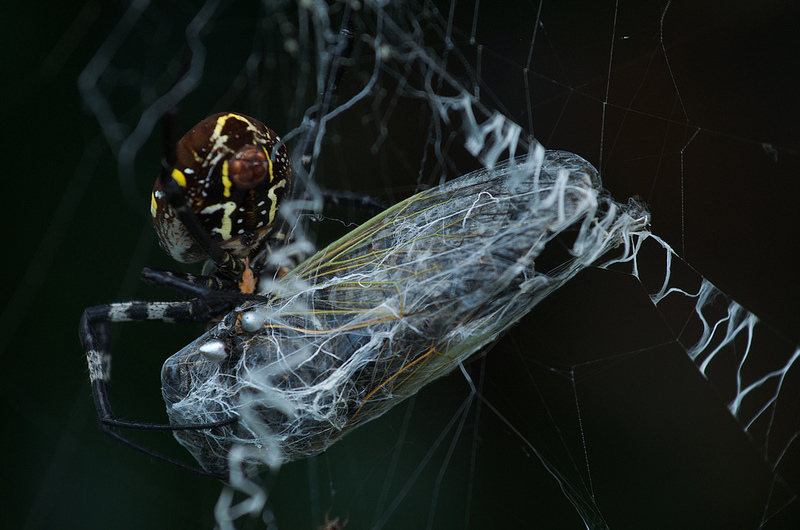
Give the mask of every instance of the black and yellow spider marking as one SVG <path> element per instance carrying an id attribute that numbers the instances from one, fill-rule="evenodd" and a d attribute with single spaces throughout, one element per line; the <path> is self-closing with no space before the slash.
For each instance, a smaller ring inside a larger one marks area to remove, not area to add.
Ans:
<path id="1" fill-rule="evenodd" d="M 276 133 L 254 118 L 231 112 L 212 115 L 199 123 L 180 139 L 177 146 L 176 162 L 169 176 L 180 187 L 188 207 L 194 212 L 206 233 L 210 234 L 221 248 L 237 258 L 246 258 L 268 235 L 276 221 L 279 202 L 290 184 L 292 172 L 287 149 L 280 141 Z M 157 179 L 151 197 L 151 213 L 161 247 L 177 261 L 185 263 L 197 262 L 209 258 L 170 205 L 161 179 Z"/>

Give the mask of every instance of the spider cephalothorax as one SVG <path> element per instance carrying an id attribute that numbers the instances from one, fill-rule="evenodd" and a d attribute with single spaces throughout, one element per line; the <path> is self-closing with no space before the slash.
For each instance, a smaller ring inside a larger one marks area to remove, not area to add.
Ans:
<path id="1" fill-rule="evenodd" d="M 169 176 L 180 187 L 188 207 L 194 212 L 206 233 L 210 234 L 218 245 L 236 258 L 247 258 L 269 234 L 277 217 L 278 205 L 291 180 L 292 170 L 287 150 L 275 133 L 257 120 L 241 114 L 228 112 L 212 115 L 199 123 L 180 139 L 177 146 L 176 162 Z M 162 179 L 158 178 L 155 184 L 151 199 L 151 213 L 161 247 L 176 260 L 185 263 L 201 261 L 208 257 L 168 202 Z"/>

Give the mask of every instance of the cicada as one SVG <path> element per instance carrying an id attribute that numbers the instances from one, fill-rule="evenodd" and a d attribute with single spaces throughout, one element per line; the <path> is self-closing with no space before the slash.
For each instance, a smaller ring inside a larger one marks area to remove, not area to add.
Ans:
<path id="1" fill-rule="evenodd" d="M 515 159 L 471 173 L 407 198 L 323 249 L 279 279 L 263 283 L 259 299 L 245 301 L 202 336 L 166 360 L 162 369 L 162 390 L 171 424 L 183 426 L 228 423 L 214 428 L 176 430 L 174 434 L 208 472 L 223 475 L 229 472 L 232 448 L 241 446 L 245 469 L 257 469 L 319 454 L 357 426 L 376 418 L 438 378 L 449 373 L 493 343 L 550 293 L 614 248 L 629 249 L 632 236 L 646 232 L 650 216 L 638 202 L 617 203 L 603 190 L 597 171 L 584 159 L 568 152 L 539 150 L 525 159 Z"/>

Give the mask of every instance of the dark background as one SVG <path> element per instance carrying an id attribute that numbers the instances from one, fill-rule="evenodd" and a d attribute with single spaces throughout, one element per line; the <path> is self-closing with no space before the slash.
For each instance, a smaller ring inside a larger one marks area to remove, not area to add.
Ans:
<path id="1" fill-rule="evenodd" d="M 418 398 L 356 432 L 321 457 L 285 466 L 273 486 L 270 503 L 282 528 L 314 528 L 327 513 L 351 518 L 348 528 L 363 528 L 387 518 L 384 528 L 463 528 L 467 505 L 472 528 L 583 528 L 582 521 L 533 452 L 538 450 L 582 495 L 591 492 L 611 528 L 757 528 L 771 487 L 766 463 L 725 409 L 722 400 L 675 344 L 653 349 L 671 335 L 635 281 L 591 270 L 541 305 L 469 370 L 518 434 L 484 405 L 478 414 L 474 403 L 448 457 L 453 430 L 439 446 L 435 441 L 469 394 L 462 375 L 456 374 L 423 391 Z M 485 46 L 483 74 L 505 113 L 533 132 L 546 146 L 580 153 L 600 168 L 606 186 L 617 199 L 641 194 L 653 208 L 653 231 L 666 239 L 696 270 L 760 317 L 791 345 L 800 339 L 797 200 L 800 195 L 800 12 L 793 2 L 673 2 L 663 20 L 668 68 L 659 37 L 663 2 L 620 2 L 614 38 L 614 4 L 572 1 L 545 4 L 531 68 L 533 108 L 528 112 L 522 76 L 538 4 L 505 1 L 501 10 L 482 3 L 476 39 Z M 149 227 L 147 194 L 160 154 L 157 133 L 147 142 L 128 177 L 121 178 L 111 148 L 77 92 L 77 77 L 126 11 L 120 3 L 20 2 L 3 6 L 4 119 L 2 127 L 5 237 L 0 332 L 5 492 L 0 526 L 11 528 L 211 528 L 219 484 L 149 460 L 104 438 L 98 431 L 76 327 L 84 307 L 117 300 L 170 298 L 171 294 L 139 286 L 138 273 L 144 265 L 169 267 Z M 148 322 L 117 327 L 115 338 L 114 404 L 125 418 L 163 422 L 158 375 L 162 361 L 199 332 Z M 344 139 L 319 172 L 327 187 L 365 190 L 397 199 L 412 193 L 418 176 L 398 163 L 398 175 L 379 175 L 367 148 Z M 219 78 L 225 58 L 210 58 L 207 82 L 183 106 L 183 129 L 216 109 L 231 81 Z M 236 109 L 257 115 L 282 132 L 297 124 L 278 108 L 234 98 Z M 176 40 L 196 8 L 176 2 L 155 16 L 173 17 Z M 796 500 L 766 523 L 765 528 L 791 528 L 800 521 Z M 138 439 L 171 455 L 185 456 L 169 435 L 144 433 Z M 565 362 L 578 368 L 576 379 L 545 375 Z M 226 20 L 247 22 L 252 6 L 229 8 Z M 462 5 L 456 23 L 469 32 L 473 8 Z M 113 104 L 150 97 L 133 86 Z M 146 64 L 133 58 L 124 66 L 139 74 Z M 785 469 L 797 472 L 796 450 L 788 455 Z M 615 354 L 642 348 L 648 353 L 616 359 Z M 612 41 L 615 52 L 611 78 L 607 59 Z M 574 420 L 576 402 L 580 405 L 582 431 Z M 785 478 L 797 492 L 797 473 Z"/>

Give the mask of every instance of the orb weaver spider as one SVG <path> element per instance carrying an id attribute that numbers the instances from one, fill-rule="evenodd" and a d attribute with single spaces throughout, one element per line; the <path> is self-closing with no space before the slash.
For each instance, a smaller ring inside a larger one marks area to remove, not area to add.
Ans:
<path id="1" fill-rule="evenodd" d="M 161 247 L 176 260 L 186 263 L 208 258 L 212 270 L 207 275 L 197 276 L 145 269 L 141 276 L 145 282 L 182 289 L 198 297 L 190 301 L 114 303 L 87 308 L 81 320 L 80 335 L 87 358 L 92 391 L 101 429 L 107 435 L 150 456 L 205 475 L 209 473 L 156 453 L 119 434 L 115 429 L 126 428 L 161 430 L 206 429 L 234 423 L 236 419 L 193 425 L 164 425 L 124 421 L 115 417 L 109 401 L 110 355 L 108 324 L 116 322 L 151 320 L 185 323 L 207 323 L 231 310 L 239 302 L 254 297 L 259 274 L 266 266 L 269 249 L 267 237 L 276 221 L 278 205 L 291 179 L 292 172 L 286 148 L 275 133 L 253 118 L 238 113 L 221 113 L 209 117 L 199 123 L 178 142 L 174 163 L 164 160 L 151 197 L 151 213 Z"/>
<path id="2" fill-rule="evenodd" d="M 154 458 L 201 475 L 225 480 L 226 475 L 191 466 L 156 452 L 120 434 L 117 429 L 133 429 L 170 431 L 211 429 L 236 423 L 238 418 L 192 424 L 158 424 L 121 420 L 113 412 L 109 397 L 111 359 L 109 329 L 111 323 L 153 320 L 174 323 L 197 323 L 207 325 L 230 311 L 245 300 L 266 300 L 256 293 L 260 277 L 284 274 L 288 267 L 269 263 L 273 248 L 286 243 L 290 227 L 286 219 L 277 227 L 279 207 L 286 195 L 296 200 L 303 192 L 300 187 L 291 188 L 292 166 L 287 149 L 276 133 L 254 118 L 234 112 L 222 112 L 202 120 L 175 144 L 169 140 L 175 127 L 175 111 L 171 108 L 163 117 L 166 153 L 153 188 L 150 210 L 160 247 L 177 261 L 188 264 L 206 260 L 203 276 L 144 268 L 140 278 L 146 283 L 180 290 L 196 297 L 190 301 L 110 303 L 86 308 L 80 322 L 79 335 L 86 356 L 92 393 L 101 431 L 113 439 Z M 342 45 L 334 52 L 327 93 L 323 98 L 327 104 L 335 97 L 342 74 L 341 61 L 351 55 L 354 36 L 352 24 L 346 16 L 340 34 Z M 313 143 L 322 109 L 311 108 L 309 123 L 302 145 L 301 165 L 306 172 L 310 171 Z M 337 203 L 379 210 L 385 206 L 371 197 L 325 191 L 323 197 Z"/>

